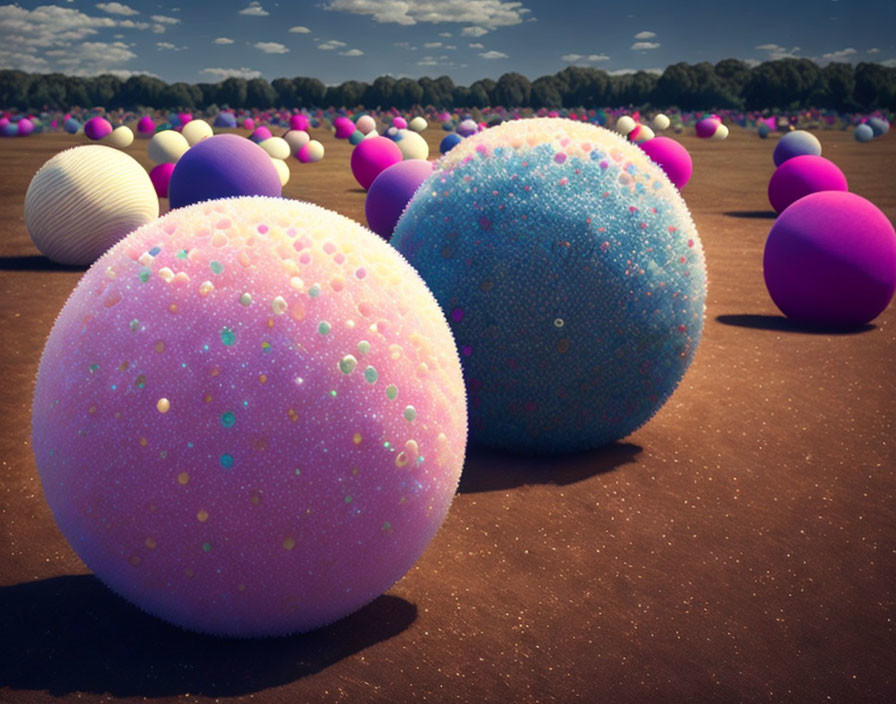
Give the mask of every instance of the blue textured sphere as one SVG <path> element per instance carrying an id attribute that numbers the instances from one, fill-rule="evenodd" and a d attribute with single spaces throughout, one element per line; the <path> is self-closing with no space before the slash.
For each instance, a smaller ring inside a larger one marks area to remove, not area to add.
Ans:
<path id="1" fill-rule="evenodd" d="M 471 440 L 480 444 L 523 452 L 556 453 L 590 449 L 623 438 L 649 420 L 675 390 L 693 357 L 703 329 L 706 278 L 703 250 L 690 214 L 677 189 L 641 149 L 602 127 L 562 119 L 542 118 L 507 122 L 464 140 L 439 161 L 433 175 L 422 184 L 396 226 L 391 242 L 423 276 L 448 318 L 460 353 L 468 395 Z"/>

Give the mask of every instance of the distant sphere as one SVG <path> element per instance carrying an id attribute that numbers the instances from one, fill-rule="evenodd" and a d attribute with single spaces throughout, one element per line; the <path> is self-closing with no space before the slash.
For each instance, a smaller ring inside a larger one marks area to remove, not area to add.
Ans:
<path id="1" fill-rule="evenodd" d="M 285 139 L 278 137 L 271 137 L 259 143 L 259 146 L 270 156 L 275 159 L 287 159 L 292 153 L 289 143 Z"/>
<path id="2" fill-rule="evenodd" d="M 633 143 L 640 145 L 655 138 L 655 134 L 651 128 L 642 124 L 638 124 L 625 136 Z"/>
<path id="3" fill-rule="evenodd" d="M 181 133 L 191 147 L 206 138 L 213 136 L 214 133 L 212 128 L 206 121 L 198 119 L 193 119 L 183 126 Z"/>
<path id="4" fill-rule="evenodd" d="M 812 193 L 823 191 L 848 191 L 847 181 L 841 170 L 832 162 L 820 156 L 805 155 L 788 159 L 777 168 L 770 179 L 767 192 L 770 203 L 776 212 L 780 213 L 797 200 Z"/>
<path id="5" fill-rule="evenodd" d="M 628 135 L 636 127 L 636 123 L 634 119 L 626 114 L 617 119 L 615 127 L 615 131 L 621 135 L 624 136 Z"/>
<path id="6" fill-rule="evenodd" d="M 169 162 L 176 163 L 186 151 L 191 147 L 182 134 L 173 130 L 166 130 L 153 135 L 147 147 L 147 154 L 149 159 L 156 164 Z"/>
<path id="7" fill-rule="evenodd" d="M 861 124 L 857 125 L 854 131 L 854 138 L 860 142 L 869 142 L 874 136 L 873 130 L 866 122 Z"/>
<path id="8" fill-rule="evenodd" d="M 762 139 L 766 139 L 769 135 L 770 129 L 768 125 L 764 123 L 760 123 L 757 129 L 758 136 Z"/>
<path id="9" fill-rule="evenodd" d="M 392 121 L 391 126 L 396 128 L 400 130 L 407 129 L 408 125 L 407 121 L 401 116 L 395 116 Z"/>
<path id="10" fill-rule="evenodd" d="M 176 164 L 170 162 L 166 162 L 157 165 L 150 171 L 149 176 L 158 197 L 167 199 L 171 175 Z"/>
<path id="11" fill-rule="evenodd" d="M 102 138 L 101 143 L 119 149 L 123 149 L 131 145 L 134 140 L 134 135 L 131 129 L 124 125 L 117 127 L 109 134 Z"/>
<path id="12" fill-rule="evenodd" d="M 433 163 L 425 160 L 415 159 L 407 159 L 389 166 L 378 175 L 369 188 L 365 201 L 365 213 L 369 228 L 386 240 L 390 238 L 397 222 L 403 211 L 420 185 L 433 173 Z"/>
<path id="13" fill-rule="evenodd" d="M 28 118 L 22 118 L 18 123 L 17 128 L 18 136 L 28 136 L 34 132 L 35 128 L 35 124 Z"/>
<path id="14" fill-rule="evenodd" d="M 403 157 L 402 151 L 396 143 L 385 137 L 375 137 L 364 140 L 353 149 L 351 157 L 351 171 L 361 187 L 367 190 L 378 175 L 388 167 L 395 163 L 402 161 Z"/>
<path id="15" fill-rule="evenodd" d="M 356 129 L 355 125 L 350 118 L 343 116 L 339 116 L 334 119 L 332 123 L 335 131 L 335 137 L 338 139 L 348 139 L 355 130 Z"/>
<path id="16" fill-rule="evenodd" d="M 63 126 L 65 131 L 70 134 L 76 134 L 80 130 L 82 126 L 80 122 L 77 119 L 69 117 L 71 118 L 66 119 Z"/>
<path id="17" fill-rule="evenodd" d="M 255 121 L 251 118 L 247 118 L 243 120 L 242 125 L 243 129 L 250 130 L 254 130 L 255 126 Z"/>
<path id="18" fill-rule="evenodd" d="M 408 124 L 408 129 L 418 133 L 422 132 L 427 129 L 428 123 L 424 118 L 420 116 L 415 116 Z"/>
<path id="19" fill-rule="evenodd" d="M 429 146 L 425 139 L 419 134 L 408 129 L 400 129 L 401 139 L 396 142 L 401 152 L 404 159 L 426 160 L 429 155 Z"/>
<path id="20" fill-rule="evenodd" d="M 700 119 L 695 125 L 696 136 L 699 138 L 704 139 L 711 138 L 717 131 L 721 124 L 720 119 L 713 117 Z"/>
<path id="21" fill-rule="evenodd" d="M 655 130 L 661 131 L 667 129 L 670 125 L 670 119 L 664 114 L 660 113 L 655 116 L 653 120 L 653 126 Z"/>
<path id="22" fill-rule="evenodd" d="M 479 132 L 479 127 L 477 123 L 469 118 L 460 122 L 457 126 L 456 132 L 463 137 L 468 137 Z"/>
<path id="23" fill-rule="evenodd" d="M 142 136 L 149 136 L 153 134 L 155 130 L 155 124 L 151 116 L 145 115 L 138 120 L 137 128 L 138 134 Z"/>
<path id="24" fill-rule="evenodd" d="M 310 141 L 310 137 L 308 133 L 302 130 L 290 130 L 282 136 L 289 146 L 291 154 L 295 155 L 298 151 L 302 147 Z"/>
<path id="25" fill-rule="evenodd" d="M 668 137 L 660 136 L 639 145 L 644 152 L 649 156 L 651 160 L 658 164 L 676 187 L 680 190 L 687 184 L 692 174 L 693 164 L 689 153 L 684 146 L 677 141 Z"/>
<path id="26" fill-rule="evenodd" d="M 453 132 L 445 136 L 440 143 L 440 153 L 445 154 L 460 143 L 464 138 Z"/>
<path id="27" fill-rule="evenodd" d="M 821 156 L 822 152 L 822 148 L 820 142 L 814 135 L 807 131 L 801 130 L 797 130 L 786 134 L 781 138 L 775 147 L 773 154 L 773 161 L 776 167 L 780 165 L 789 159 L 797 156 L 808 155 Z"/>
<path id="28" fill-rule="evenodd" d="M 709 139 L 713 141 L 724 141 L 728 137 L 729 133 L 729 128 L 725 125 L 720 123 L 715 131 Z"/>
<path id="29" fill-rule="evenodd" d="M 884 119 L 877 117 L 872 117 L 868 119 L 867 124 L 871 127 L 874 137 L 882 136 L 888 132 L 890 127 L 889 122 Z"/>
<path id="30" fill-rule="evenodd" d="M 101 116 L 96 116 L 88 120 L 84 125 L 84 134 L 91 140 L 96 141 L 101 139 L 112 132 L 113 128 L 110 122 Z"/>
<path id="31" fill-rule="evenodd" d="M 307 132 L 309 125 L 309 121 L 307 115 L 302 114 L 291 115 L 289 122 L 290 130 L 301 131 Z"/>
<path id="32" fill-rule="evenodd" d="M 325 152 L 323 144 L 316 140 L 311 140 L 300 148 L 296 154 L 296 158 L 303 163 L 314 163 L 323 159 Z"/>
<path id="33" fill-rule="evenodd" d="M 249 135 L 249 139 L 257 144 L 265 140 L 269 139 L 272 135 L 271 130 L 264 126 L 261 126 L 254 129 L 252 133 Z"/>
<path id="34" fill-rule="evenodd" d="M 355 145 L 359 144 L 365 137 L 364 133 L 356 129 L 350 136 L 348 140 L 350 144 Z"/>
<path id="35" fill-rule="evenodd" d="M 376 121 L 371 115 L 363 115 L 356 121 L 356 128 L 365 135 L 376 129 Z"/>

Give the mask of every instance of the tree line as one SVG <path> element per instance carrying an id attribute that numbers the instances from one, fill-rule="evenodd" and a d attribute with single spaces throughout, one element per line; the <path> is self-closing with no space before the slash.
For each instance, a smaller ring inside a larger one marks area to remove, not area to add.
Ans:
<path id="1" fill-rule="evenodd" d="M 369 83 L 351 80 L 329 87 L 316 78 L 229 78 L 217 83 L 168 83 L 148 75 L 136 75 L 123 80 L 110 74 L 87 78 L 59 74 L 31 74 L 14 70 L 0 70 L 0 107 L 33 111 L 98 106 L 136 110 L 147 107 L 206 111 L 218 107 L 270 109 L 278 107 L 291 108 L 359 107 L 370 109 L 410 109 L 417 105 L 448 109 L 496 106 L 546 108 L 596 108 L 614 106 L 677 108 L 684 110 L 735 109 L 758 110 L 796 110 L 811 107 L 845 112 L 878 109 L 896 111 L 896 69 L 876 63 L 830 63 L 822 67 L 807 59 L 785 58 L 752 66 L 737 59 L 691 64 L 683 62 L 671 65 L 660 75 L 642 72 L 614 76 L 600 69 L 572 66 L 532 81 L 517 72 L 504 73 L 497 81 L 485 78 L 466 86 L 456 85 L 450 77 L 410 79 L 382 76 Z"/>

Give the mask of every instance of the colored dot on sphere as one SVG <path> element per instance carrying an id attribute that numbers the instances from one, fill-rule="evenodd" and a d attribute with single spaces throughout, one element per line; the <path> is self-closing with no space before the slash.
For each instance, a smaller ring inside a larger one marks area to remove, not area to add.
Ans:
<path id="1" fill-rule="evenodd" d="M 691 361 L 702 333 L 705 295 L 705 267 L 699 238 L 681 195 L 642 150 L 618 135 L 592 124 L 553 118 L 509 121 L 466 139 L 438 161 L 433 175 L 423 183 L 399 220 L 391 242 L 423 276 L 445 311 L 459 348 L 468 391 L 471 439 L 481 444 L 527 452 L 567 452 L 595 447 L 622 438 L 647 421 L 673 392 Z"/>
<path id="2" fill-rule="evenodd" d="M 275 198 L 239 198 L 200 203 L 172 211 L 129 234 L 88 270 L 56 320 L 43 352 L 33 400 L 33 446 L 44 492 L 60 528 L 89 568 L 108 586 L 146 611 L 191 630 L 237 636 L 279 635 L 313 629 L 348 615 L 384 592 L 412 566 L 444 519 L 457 486 L 464 457 L 467 420 L 461 368 L 447 322 L 419 275 L 382 239 L 349 219 L 311 204 Z M 313 300 L 301 280 L 326 282 Z M 363 369 L 375 368 L 375 377 L 350 368 L 363 349 Z M 288 303 L 286 313 L 272 316 L 271 305 L 280 296 Z M 331 328 L 328 335 L 317 335 L 317 325 L 326 318 Z M 212 259 L 223 266 L 219 275 L 208 270 Z M 253 305 L 239 302 L 248 291 Z M 152 274 L 140 282 L 144 267 Z M 168 310 L 177 304 L 176 321 Z"/>
<path id="3" fill-rule="evenodd" d="M 779 214 L 797 200 L 812 193 L 824 191 L 848 191 L 848 183 L 842 171 L 832 162 L 822 156 L 805 155 L 793 157 L 782 163 L 775 171 L 770 179 L 767 191 L 769 201 L 775 211 Z"/>
<path id="4" fill-rule="evenodd" d="M 896 233 L 891 223 L 879 209 L 866 199 L 846 191 L 826 191 L 808 195 L 798 200 L 780 214 L 772 227 L 766 242 L 763 262 L 766 285 L 773 300 L 782 312 L 797 323 L 817 326 L 854 327 L 870 322 L 888 306 L 896 290 Z"/>

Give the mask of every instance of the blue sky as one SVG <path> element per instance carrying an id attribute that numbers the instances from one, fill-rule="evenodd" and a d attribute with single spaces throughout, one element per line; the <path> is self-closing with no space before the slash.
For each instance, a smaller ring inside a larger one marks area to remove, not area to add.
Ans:
<path id="1" fill-rule="evenodd" d="M 808 57 L 822 64 L 831 61 L 876 61 L 896 67 L 896 4 L 890 0 L 867 0 L 859 4 L 842 0 L 762 0 L 679 2 L 652 0 L 607 3 L 590 0 L 313 0 L 309 2 L 275 2 L 264 0 L 86 2 L 81 0 L 58 0 L 54 3 L 28 2 L 0 5 L 0 68 L 84 75 L 150 73 L 170 82 L 216 82 L 232 75 L 247 77 L 315 76 L 330 85 L 351 79 L 370 81 L 381 74 L 412 77 L 450 75 L 458 85 L 516 70 L 532 79 L 575 65 L 592 66 L 611 72 L 661 69 L 674 62 L 716 61 L 731 57 L 754 62 L 785 56 Z"/>

